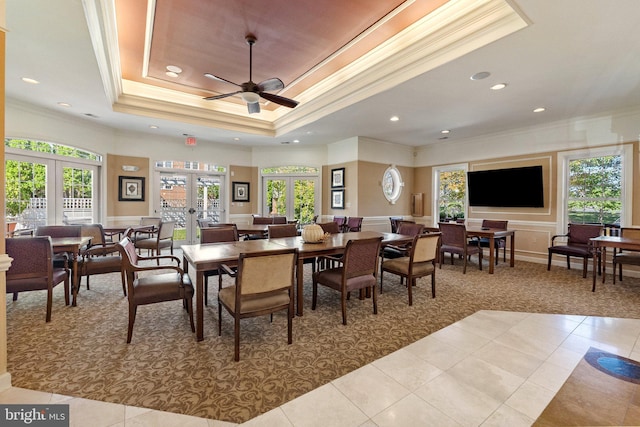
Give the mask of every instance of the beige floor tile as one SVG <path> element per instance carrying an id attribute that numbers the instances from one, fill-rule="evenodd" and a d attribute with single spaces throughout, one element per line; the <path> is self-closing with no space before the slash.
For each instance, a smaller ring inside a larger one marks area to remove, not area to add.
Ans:
<path id="1" fill-rule="evenodd" d="M 580 324 L 585 320 L 587 316 L 581 316 L 557 314 L 549 314 L 533 313 L 528 320 L 536 322 L 548 327 L 552 327 L 570 333 Z"/>
<path id="2" fill-rule="evenodd" d="M 566 330 L 560 329 L 539 321 L 532 317 L 529 317 L 513 327 L 509 331 L 510 333 L 521 336 L 526 339 L 542 342 L 549 346 L 556 347 L 560 345 L 567 337 L 572 332 Z"/>
<path id="3" fill-rule="evenodd" d="M 342 426 L 357 426 L 367 421 L 368 417 L 353 403 L 332 384 L 327 384 L 281 406 L 281 408 L 287 417 L 295 427 L 311 427 Z"/>
<path id="4" fill-rule="evenodd" d="M 526 379 L 515 375 L 499 367 L 477 358 L 470 356 L 465 359 L 447 371 L 447 373 L 460 382 L 469 385 L 503 403 Z"/>
<path id="5" fill-rule="evenodd" d="M 508 347 L 525 353 L 542 360 L 546 360 L 557 348 L 558 344 L 552 344 L 518 333 L 514 333 L 508 330 L 508 332 L 496 338 L 494 341 Z"/>
<path id="6" fill-rule="evenodd" d="M 530 355 L 494 342 L 490 342 L 479 350 L 473 353 L 473 356 L 486 362 L 499 367 L 515 375 L 525 378 L 535 371 L 544 361 Z"/>
<path id="7" fill-rule="evenodd" d="M 43 404 L 52 403 L 52 393 L 30 390 L 16 387 L 12 387 L 0 393 L 0 403 L 5 404 L 19 404 L 23 403 L 38 404 Z"/>
<path id="8" fill-rule="evenodd" d="M 584 353 L 577 352 L 564 347 L 560 347 L 553 352 L 546 361 L 554 364 L 561 367 L 573 370 L 582 359 L 584 355 Z"/>
<path id="9" fill-rule="evenodd" d="M 480 425 L 483 427 L 502 427 L 506 426 L 513 427 L 526 427 L 531 426 L 534 420 L 506 405 L 503 405 L 495 411 L 485 422 Z"/>
<path id="10" fill-rule="evenodd" d="M 289 427 L 293 427 L 293 425 L 286 416 L 284 412 L 280 408 L 276 408 L 240 425 L 243 427 L 257 427 L 268 426 Z"/>
<path id="11" fill-rule="evenodd" d="M 432 381 L 417 390 L 415 394 L 419 397 L 438 409 L 445 414 L 464 426 L 478 426 L 499 407 L 503 403 L 472 387 L 465 385 L 445 372 Z"/>
<path id="12" fill-rule="evenodd" d="M 477 350 L 490 341 L 490 339 L 468 331 L 459 327 L 457 327 L 455 323 L 432 334 L 433 337 L 458 349 L 468 353 Z"/>
<path id="13" fill-rule="evenodd" d="M 421 427 L 425 426 L 452 427 L 459 427 L 460 424 L 420 398 L 412 394 L 401 400 L 372 418 L 376 426 L 383 427 L 395 427 L 399 426 L 406 427 Z"/>
<path id="14" fill-rule="evenodd" d="M 485 338 L 493 339 L 513 327 L 513 323 L 503 321 L 499 318 L 495 316 L 490 316 L 485 313 L 487 312 L 478 312 L 455 323 L 455 326 Z"/>
<path id="15" fill-rule="evenodd" d="M 209 427 L 209 423 L 206 419 L 185 415 L 166 412 L 161 411 L 151 410 L 134 417 L 126 420 L 126 427 L 171 427 L 175 426 L 186 427 Z"/>
<path id="16" fill-rule="evenodd" d="M 509 398 L 505 403 L 512 408 L 534 420 L 537 419 L 542 412 L 553 398 L 555 394 L 554 392 L 546 388 L 531 382 L 527 381 L 518 388 Z"/>
<path id="17" fill-rule="evenodd" d="M 409 394 L 409 390 L 398 383 L 397 381 L 374 366 L 370 364 L 356 370 L 333 381 L 332 384 L 369 417 L 371 417 L 385 409 Z"/>
<path id="18" fill-rule="evenodd" d="M 371 363 L 377 368 L 394 379 L 408 390 L 412 391 L 423 385 L 443 372 L 443 371 L 423 359 L 404 349 L 402 349 Z"/>
<path id="19" fill-rule="evenodd" d="M 440 369 L 445 370 L 462 360 L 469 352 L 463 351 L 432 336 L 428 336 L 404 348 L 407 350 L 407 351 L 425 360 Z"/>
<path id="20" fill-rule="evenodd" d="M 64 402 L 69 404 L 70 422 L 70 427 L 83 427 L 87 426 L 98 427 L 105 427 L 125 421 L 125 406 L 123 405 L 80 398 L 74 398 Z"/>
<path id="21" fill-rule="evenodd" d="M 546 388 L 556 393 L 562 386 L 571 373 L 572 369 L 563 368 L 549 362 L 545 362 L 529 377 L 529 381 Z"/>

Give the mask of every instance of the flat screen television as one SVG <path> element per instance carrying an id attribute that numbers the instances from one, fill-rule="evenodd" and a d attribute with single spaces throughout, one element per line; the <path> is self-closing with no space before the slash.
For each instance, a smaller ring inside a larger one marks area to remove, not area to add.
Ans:
<path id="1" fill-rule="evenodd" d="M 533 208 L 544 207 L 542 166 L 533 166 L 516 168 L 473 171 L 467 172 L 468 196 L 470 206 L 499 207 L 522 207 Z"/>

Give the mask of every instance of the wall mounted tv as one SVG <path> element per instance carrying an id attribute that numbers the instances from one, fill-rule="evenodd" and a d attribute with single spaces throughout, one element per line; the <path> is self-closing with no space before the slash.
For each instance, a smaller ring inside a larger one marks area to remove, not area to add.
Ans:
<path id="1" fill-rule="evenodd" d="M 467 172 L 469 206 L 498 207 L 522 207 L 533 208 L 544 207 L 543 184 L 542 166 L 525 167 L 476 171 Z"/>

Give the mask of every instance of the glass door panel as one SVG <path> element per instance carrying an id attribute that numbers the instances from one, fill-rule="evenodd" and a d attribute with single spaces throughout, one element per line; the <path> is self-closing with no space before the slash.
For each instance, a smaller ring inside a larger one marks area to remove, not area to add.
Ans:
<path id="1" fill-rule="evenodd" d="M 286 216 L 289 221 L 296 220 L 301 224 L 309 223 L 313 222 L 317 200 L 316 188 L 317 186 L 317 178 L 305 178 L 291 176 L 287 177 L 264 177 L 264 207 L 261 214 L 267 216 Z"/>
<path id="2" fill-rule="evenodd" d="M 161 217 L 163 221 L 175 221 L 174 236 L 174 246 L 187 243 L 187 223 L 186 219 L 187 215 L 187 174 L 177 173 L 168 173 L 162 172 L 160 175 L 160 207 Z"/>
<path id="3" fill-rule="evenodd" d="M 33 161 L 11 160 L 6 160 L 5 167 L 6 172 L 5 189 L 5 213 L 7 225 L 14 231 L 25 229 L 34 229 L 39 225 L 46 225 L 48 217 L 47 194 L 47 178 L 48 168 L 47 164 Z"/>
<path id="4" fill-rule="evenodd" d="M 62 169 L 62 224 L 89 224 L 97 222 L 97 215 L 94 209 L 94 186 L 95 168 L 76 165 L 64 165 Z"/>
<path id="5" fill-rule="evenodd" d="M 287 196 L 288 180 L 268 178 L 265 181 L 265 205 L 262 214 L 266 216 L 287 216 L 290 218 L 287 214 Z"/>
<path id="6" fill-rule="evenodd" d="M 293 215 L 288 217 L 298 220 L 299 224 L 305 224 L 312 223 L 315 215 L 315 199 L 316 179 L 294 179 L 294 194 L 292 198 L 294 201 L 294 211 Z"/>

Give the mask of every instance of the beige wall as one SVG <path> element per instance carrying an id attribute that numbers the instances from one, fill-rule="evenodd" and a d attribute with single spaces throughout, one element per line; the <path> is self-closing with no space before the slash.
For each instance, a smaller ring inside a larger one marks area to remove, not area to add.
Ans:
<path id="1" fill-rule="evenodd" d="M 358 166 L 358 216 L 387 216 L 410 215 L 411 211 L 411 196 L 414 186 L 414 175 L 412 167 L 396 166 L 404 183 L 404 187 L 398 200 L 392 205 L 384 196 L 382 190 L 382 178 L 389 165 L 363 161 L 359 161 Z"/>
<path id="2" fill-rule="evenodd" d="M 260 191 L 259 187 L 258 168 L 252 167 L 232 165 L 229 169 L 230 182 L 228 186 L 230 205 L 230 215 L 249 214 L 258 212 L 258 196 Z M 249 202 L 233 202 L 233 186 L 233 182 L 249 182 L 250 186 L 249 198 Z"/>
<path id="3" fill-rule="evenodd" d="M 106 175 L 107 207 L 106 212 L 108 217 L 148 216 L 149 213 L 150 175 L 148 158 L 139 157 L 123 156 L 111 154 L 107 154 L 106 159 Z M 143 177 L 145 180 L 145 194 L 144 201 L 119 201 L 118 196 L 119 176 L 124 176 Z M 140 170 L 133 172 L 127 172 L 122 169 L 122 165 L 135 166 Z"/>

